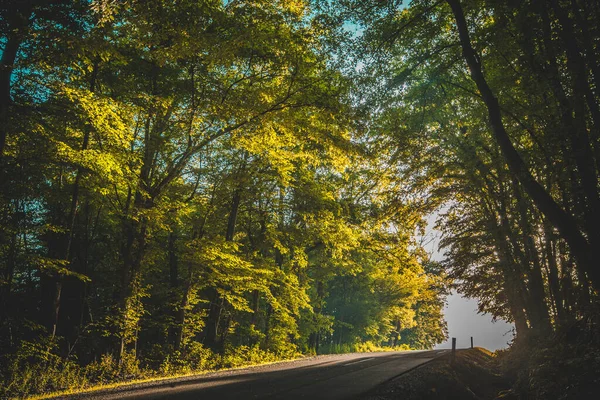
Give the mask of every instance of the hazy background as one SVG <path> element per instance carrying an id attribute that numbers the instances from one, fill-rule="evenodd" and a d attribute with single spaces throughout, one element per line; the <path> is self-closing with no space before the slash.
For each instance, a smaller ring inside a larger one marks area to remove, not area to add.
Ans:
<path id="1" fill-rule="evenodd" d="M 444 310 L 445 318 L 448 324 L 449 337 L 447 341 L 435 347 L 436 349 L 445 348 L 451 348 L 451 338 L 455 337 L 457 341 L 457 348 L 465 348 L 470 347 L 470 337 L 473 336 L 475 346 L 483 347 L 491 351 L 506 348 L 513 337 L 513 325 L 501 320 L 492 323 L 492 316 L 488 314 L 481 314 L 477 312 L 477 300 L 464 298 L 454 291 L 447 299 L 447 304 Z M 431 215 L 427 220 L 428 224 L 423 241 L 423 245 L 429 252 L 433 260 L 442 261 L 445 255 L 438 249 L 441 232 L 434 228 L 438 213 Z"/>
<path id="2" fill-rule="evenodd" d="M 488 349 L 493 351 L 507 347 L 507 343 L 511 341 L 513 337 L 513 325 L 502 320 L 498 320 L 494 323 L 490 314 L 477 314 L 477 301 L 465 298 L 456 293 L 454 293 L 448 297 L 448 303 L 444 311 L 446 320 L 448 324 L 449 340 L 435 347 L 437 348 L 451 348 L 451 337 L 457 337 L 457 348 L 465 348 L 470 346 L 470 337 L 474 336 L 474 345 Z"/>

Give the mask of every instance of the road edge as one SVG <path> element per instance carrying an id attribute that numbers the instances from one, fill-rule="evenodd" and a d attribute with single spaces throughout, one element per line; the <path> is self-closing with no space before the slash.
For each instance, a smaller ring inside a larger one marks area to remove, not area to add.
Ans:
<path id="1" fill-rule="evenodd" d="M 402 372 L 387 379 L 374 387 L 373 387 L 368 390 L 356 395 L 351 399 L 358 400 L 364 398 L 364 396 L 371 392 L 373 392 L 378 388 L 384 385 L 386 385 L 402 376 L 414 371 L 415 370 L 427 365 L 432 362 L 440 358 L 450 354 L 451 349 L 440 349 L 436 351 L 443 351 L 443 353 L 436 356 L 420 364 L 410 368 Z"/>
<path id="2" fill-rule="evenodd" d="M 168 387 L 172 387 L 176 384 L 184 384 L 207 375 L 234 372 L 242 370 L 255 369 L 274 365 L 321 358 L 326 358 L 330 356 L 337 356 L 345 354 L 355 354 L 353 353 L 344 353 L 342 354 L 334 354 L 312 355 L 302 356 L 297 358 L 247 365 L 238 367 L 213 370 L 209 370 L 197 373 L 178 375 L 166 377 L 151 378 L 133 381 L 101 385 L 75 392 L 64 391 L 38 395 L 32 397 L 28 397 L 28 400 L 56 400 L 60 399 L 77 400 L 82 400 L 91 399 L 103 395 L 113 395 L 121 393 L 125 393 L 137 390 Z M 360 354 L 378 353 L 379 351 L 359 353 Z M 427 364 L 434 359 L 426 361 Z M 398 352 L 403 352 L 408 350 L 402 350 Z"/>

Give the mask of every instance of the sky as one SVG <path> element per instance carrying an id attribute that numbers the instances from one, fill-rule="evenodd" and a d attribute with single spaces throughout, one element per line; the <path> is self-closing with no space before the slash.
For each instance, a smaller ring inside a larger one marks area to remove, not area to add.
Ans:
<path id="1" fill-rule="evenodd" d="M 438 345 L 435 349 L 451 348 L 451 338 L 455 337 L 457 341 L 457 348 L 465 348 L 470 347 L 470 338 L 473 337 L 475 346 L 483 347 L 491 351 L 506 348 L 513 337 L 513 325 L 501 320 L 493 322 L 491 314 L 481 314 L 477 312 L 477 299 L 467 299 L 454 291 L 447 299 L 447 304 L 444 310 L 444 314 L 448 325 L 448 331 L 449 337 L 447 341 Z M 426 242 L 425 246 L 434 261 L 443 261 L 444 253 L 438 248 L 441 232 L 434 228 L 435 221 L 439 215 L 433 214 L 427 219 L 428 223 L 425 234 Z"/>
<path id="2" fill-rule="evenodd" d="M 436 349 L 451 348 L 451 338 L 456 336 L 457 342 L 457 348 L 466 348 L 470 346 L 470 337 L 473 336 L 475 346 L 483 347 L 491 351 L 506 348 L 513 337 L 513 325 L 501 320 L 493 322 L 490 314 L 477 314 L 477 302 L 473 299 L 467 299 L 456 293 L 452 293 L 448 298 L 448 303 L 444 310 L 446 320 L 448 324 L 449 338 L 447 341 L 437 346 Z"/>

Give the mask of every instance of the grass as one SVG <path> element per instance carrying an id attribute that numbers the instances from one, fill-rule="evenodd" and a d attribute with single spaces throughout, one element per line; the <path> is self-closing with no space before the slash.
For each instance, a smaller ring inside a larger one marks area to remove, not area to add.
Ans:
<path id="1" fill-rule="evenodd" d="M 52 399 L 67 396 L 71 396 L 80 395 L 84 396 L 91 395 L 96 392 L 108 390 L 113 390 L 133 385 L 150 384 L 155 383 L 159 385 L 174 379 L 178 379 L 192 377 L 197 377 L 216 372 L 237 370 L 252 367 L 270 365 L 312 357 L 311 355 L 299 355 L 275 361 L 258 362 L 254 360 L 231 368 L 217 368 L 181 373 L 153 376 L 146 378 L 127 380 L 116 382 L 104 383 L 75 388 L 36 395 L 27 398 L 33 400 L 41 400 Z M 356 346 L 344 350 L 352 350 L 346 352 L 364 352 L 396 351 L 400 349 L 396 349 L 385 347 L 380 347 L 372 345 L 365 345 L 361 346 Z M 332 351 L 321 355 L 334 354 L 344 354 L 343 349 L 337 348 Z M 408 350 L 404 348 L 400 350 Z"/>
<path id="2" fill-rule="evenodd" d="M 499 363 L 494 354 L 483 348 L 476 348 L 457 351 L 455 365 L 450 364 L 450 355 L 442 356 L 379 387 L 363 396 L 361 400 L 390 400 L 395 399 L 414 400 L 491 400 L 503 396 L 508 399 L 511 382 L 501 375 Z"/>
<path id="3" fill-rule="evenodd" d="M 259 363 L 255 363 L 229 368 L 220 368 L 187 373 L 183 374 L 176 374 L 139 379 L 103 384 L 99 384 L 83 388 L 66 390 L 32 396 L 27 398 L 31 400 L 42 400 L 51 399 L 71 395 L 90 395 L 95 392 L 114 389 L 123 388 L 132 385 L 137 385 L 149 383 L 157 383 L 166 382 L 173 379 L 177 379 L 202 376 L 211 373 L 223 371 L 232 371 L 251 367 L 277 364 L 304 358 L 304 355 L 299 357 L 275 361 L 271 361 Z"/>
<path id="4" fill-rule="evenodd" d="M 166 380 L 176 377 L 194 376 L 218 370 L 225 370 L 253 365 L 260 365 L 297 358 L 302 355 L 296 351 L 288 351 L 277 354 L 254 347 L 242 346 L 226 349 L 225 354 L 216 354 L 200 345 L 190 346 L 185 356 L 179 354 L 163 357 L 160 363 L 137 359 L 133 353 L 126 353 L 119 362 L 108 353 L 90 364 L 82 366 L 72 359 L 62 359 L 51 352 L 48 347 L 35 343 L 24 342 L 19 351 L 11 357 L 4 357 L 7 362 L 0 372 L 0 398 L 27 398 L 44 399 L 96 390 L 109 389 L 129 385 Z"/>

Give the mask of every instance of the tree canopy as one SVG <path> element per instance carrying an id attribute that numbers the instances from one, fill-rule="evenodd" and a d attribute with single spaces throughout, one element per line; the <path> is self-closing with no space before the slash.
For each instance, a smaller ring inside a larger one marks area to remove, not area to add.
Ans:
<path id="1" fill-rule="evenodd" d="M 412 0 L 331 0 L 88 1 L 8 0 L 0 8 L 0 352 L 6 395 L 19 395 L 135 376 L 151 371 L 169 374 L 307 354 L 375 349 L 380 347 L 426 349 L 444 341 L 448 333 L 442 311 L 450 287 L 479 300 L 480 311 L 515 323 L 517 341 L 535 340 L 591 317 L 600 287 L 600 198 L 599 5 L 581 0 Z M 428 215 L 437 213 L 446 259 L 436 263 L 421 245 Z M 60 379 L 73 370 L 69 385 Z"/>

